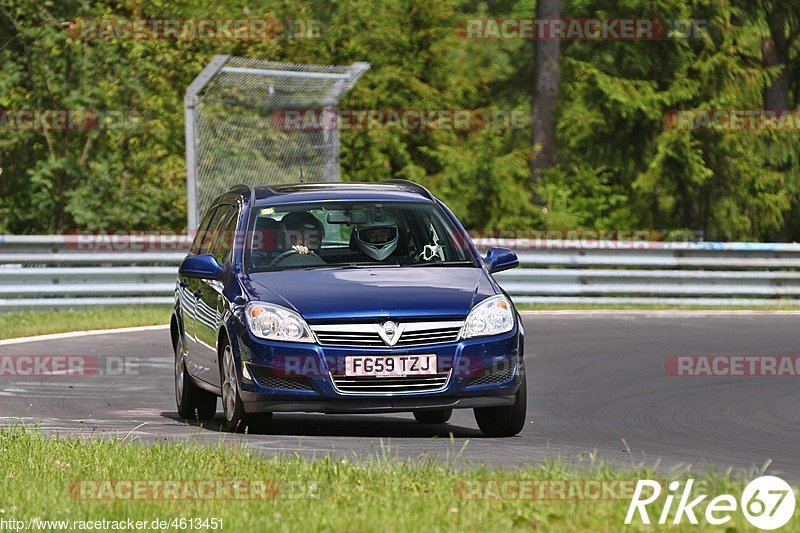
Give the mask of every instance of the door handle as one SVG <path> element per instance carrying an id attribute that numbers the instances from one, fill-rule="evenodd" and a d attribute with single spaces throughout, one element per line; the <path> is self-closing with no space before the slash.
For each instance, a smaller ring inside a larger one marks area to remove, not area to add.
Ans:
<path id="1" fill-rule="evenodd" d="M 195 298 L 199 299 L 203 297 L 203 295 L 202 291 L 198 289 L 199 290 L 195 290 L 193 294 Z"/>
<path id="2" fill-rule="evenodd" d="M 187 280 L 183 280 L 183 279 L 179 281 L 179 286 L 184 289 L 188 288 L 189 283 L 188 282 Z"/>

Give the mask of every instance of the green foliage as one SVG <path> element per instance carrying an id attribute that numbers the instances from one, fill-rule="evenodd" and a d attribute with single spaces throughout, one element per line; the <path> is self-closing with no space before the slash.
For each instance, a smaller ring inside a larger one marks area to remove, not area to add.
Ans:
<path id="1" fill-rule="evenodd" d="M 797 160 L 800 132 L 706 131 L 681 131 L 666 127 L 663 118 L 672 110 L 761 110 L 762 92 L 776 74 L 761 65 L 761 43 L 764 36 L 764 10 L 746 13 L 729 2 L 666 0 L 659 2 L 572 2 L 571 16 L 649 17 L 708 20 L 709 33 L 702 39 L 679 39 L 651 42 L 576 42 L 565 47 L 561 121 L 559 125 L 560 163 L 542 186 L 558 202 L 545 219 L 549 227 L 563 222 L 584 227 L 653 228 L 669 231 L 702 230 L 707 239 L 757 239 L 800 237 L 795 224 L 789 231 L 790 211 L 796 204 Z"/>
<path id="2" fill-rule="evenodd" d="M 28 233 L 63 232 L 78 229 L 181 229 L 185 223 L 185 176 L 182 96 L 187 85 L 215 53 L 282 61 L 330 64 L 369 60 L 373 67 L 341 103 L 344 109 L 475 110 L 516 114 L 515 127 L 412 131 L 395 128 L 343 131 L 341 160 L 345 179 L 367 181 L 406 177 L 431 187 L 470 228 L 626 229 L 649 228 L 670 232 L 704 231 L 707 239 L 800 239 L 800 132 L 680 131 L 667 127 L 664 118 L 673 110 L 761 110 L 764 93 L 781 69 L 763 67 L 762 42 L 769 34 L 771 12 L 783 10 L 789 49 L 789 108 L 797 108 L 800 91 L 800 8 L 789 1 L 695 0 L 563 0 L 562 16 L 569 18 L 615 17 L 705 20 L 709 31 L 703 38 L 650 41 L 563 41 L 557 165 L 531 186 L 529 162 L 533 151 L 530 124 L 535 42 L 511 39 L 475 40 L 461 38 L 455 28 L 464 18 L 534 17 L 535 1 L 405 0 L 280 1 L 207 3 L 196 0 L 136 2 L 132 0 L 5 0 L 0 7 L 0 109 L 93 109 L 113 118 L 113 126 L 85 131 L 22 131 L 0 128 L 0 232 Z M 281 37 L 262 41 L 80 40 L 68 32 L 70 20 L 94 18 L 269 18 L 319 21 L 320 38 Z"/>

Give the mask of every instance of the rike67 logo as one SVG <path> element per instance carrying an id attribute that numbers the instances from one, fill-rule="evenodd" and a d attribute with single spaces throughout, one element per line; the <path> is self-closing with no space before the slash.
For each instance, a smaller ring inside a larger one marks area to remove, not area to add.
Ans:
<path id="1" fill-rule="evenodd" d="M 739 501 L 731 494 L 718 495 L 706 503 L 704 513 L 700 515 L 707 524 L 717 526 L 727 524 L 732 518 L 732 514 L 740 510 L 749 523 L 762 530 L 774 530 L 787 524 L 792 517 L 795 509 L 795 495 L 791 486 L 780 478 L 772 476 L 762 476 L 747 484 Z M 665 525 L 671 520 L 671 524 L 680 524 L 685 516 L 690 524 L 698 525 L 699 506 L 710 497 L 706 494 L 693 495 L 694 479 L 688 479 L 681 490 L 681 481 L 672 481 L 664 494 L 663 505 L 660 515 L 652 517 L 661 525 Z M 648 525 L 652 523 L 647 507 L 657 502 L 662 496 L 662 486 L 657 480 L 638 480 L 624 523 L 629 525 L 637 514 L 642 523 Z M 673 504 L 677 498 L 678 502 L 673 512 Z"/>

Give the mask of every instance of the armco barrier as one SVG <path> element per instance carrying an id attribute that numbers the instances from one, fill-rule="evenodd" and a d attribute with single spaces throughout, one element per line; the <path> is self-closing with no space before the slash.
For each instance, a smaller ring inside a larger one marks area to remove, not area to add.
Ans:
<path id="1" fill-rule="evenodd" d="M 172 303 L 177 266 L 185 256 L 191 240 L 188 236 L 143 235 L 139 236 L 110 236 L 106 239 L 96 236 L 74 235 L 49 235 L 45 236 L 0 236 L 0 310 L 33 308 L 41 306 L 60 307 L 75 307 L 101 305 L 166 304 Z"/>
<path id="2" fill-rule="evenodd" d="M 800 305 L 800 245 L 775 243 L 683 243 L 596 241 L 542 241 L 491 239 L 476 239 L 475 243 L 483 251 L 492 246 L 505 246 L 516 250 L 522 267 L 496 274 L 498 281 L 517 303 L 611 304 L 722 305 Z M 93 305 L 167 304 L 172 301 L 176 270 L 189 245 L 189 237 L 142 236 L 111 238 L 105 242 L 76 235 L 54 236 L 0 236 L 0 310 L 27 308 L 43 305 L 67 307 Z"/>

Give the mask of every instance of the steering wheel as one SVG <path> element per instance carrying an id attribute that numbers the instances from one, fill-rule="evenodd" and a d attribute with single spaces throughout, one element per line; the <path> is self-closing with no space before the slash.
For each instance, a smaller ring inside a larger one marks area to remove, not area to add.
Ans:
<path id="1" fill-rule="evenodd" d="M 293 249 L 282 252 L 281 254 L 271 261 L 267 268 L 270 268 L 276 265 L 288 257 L 299 253 Z"/>

